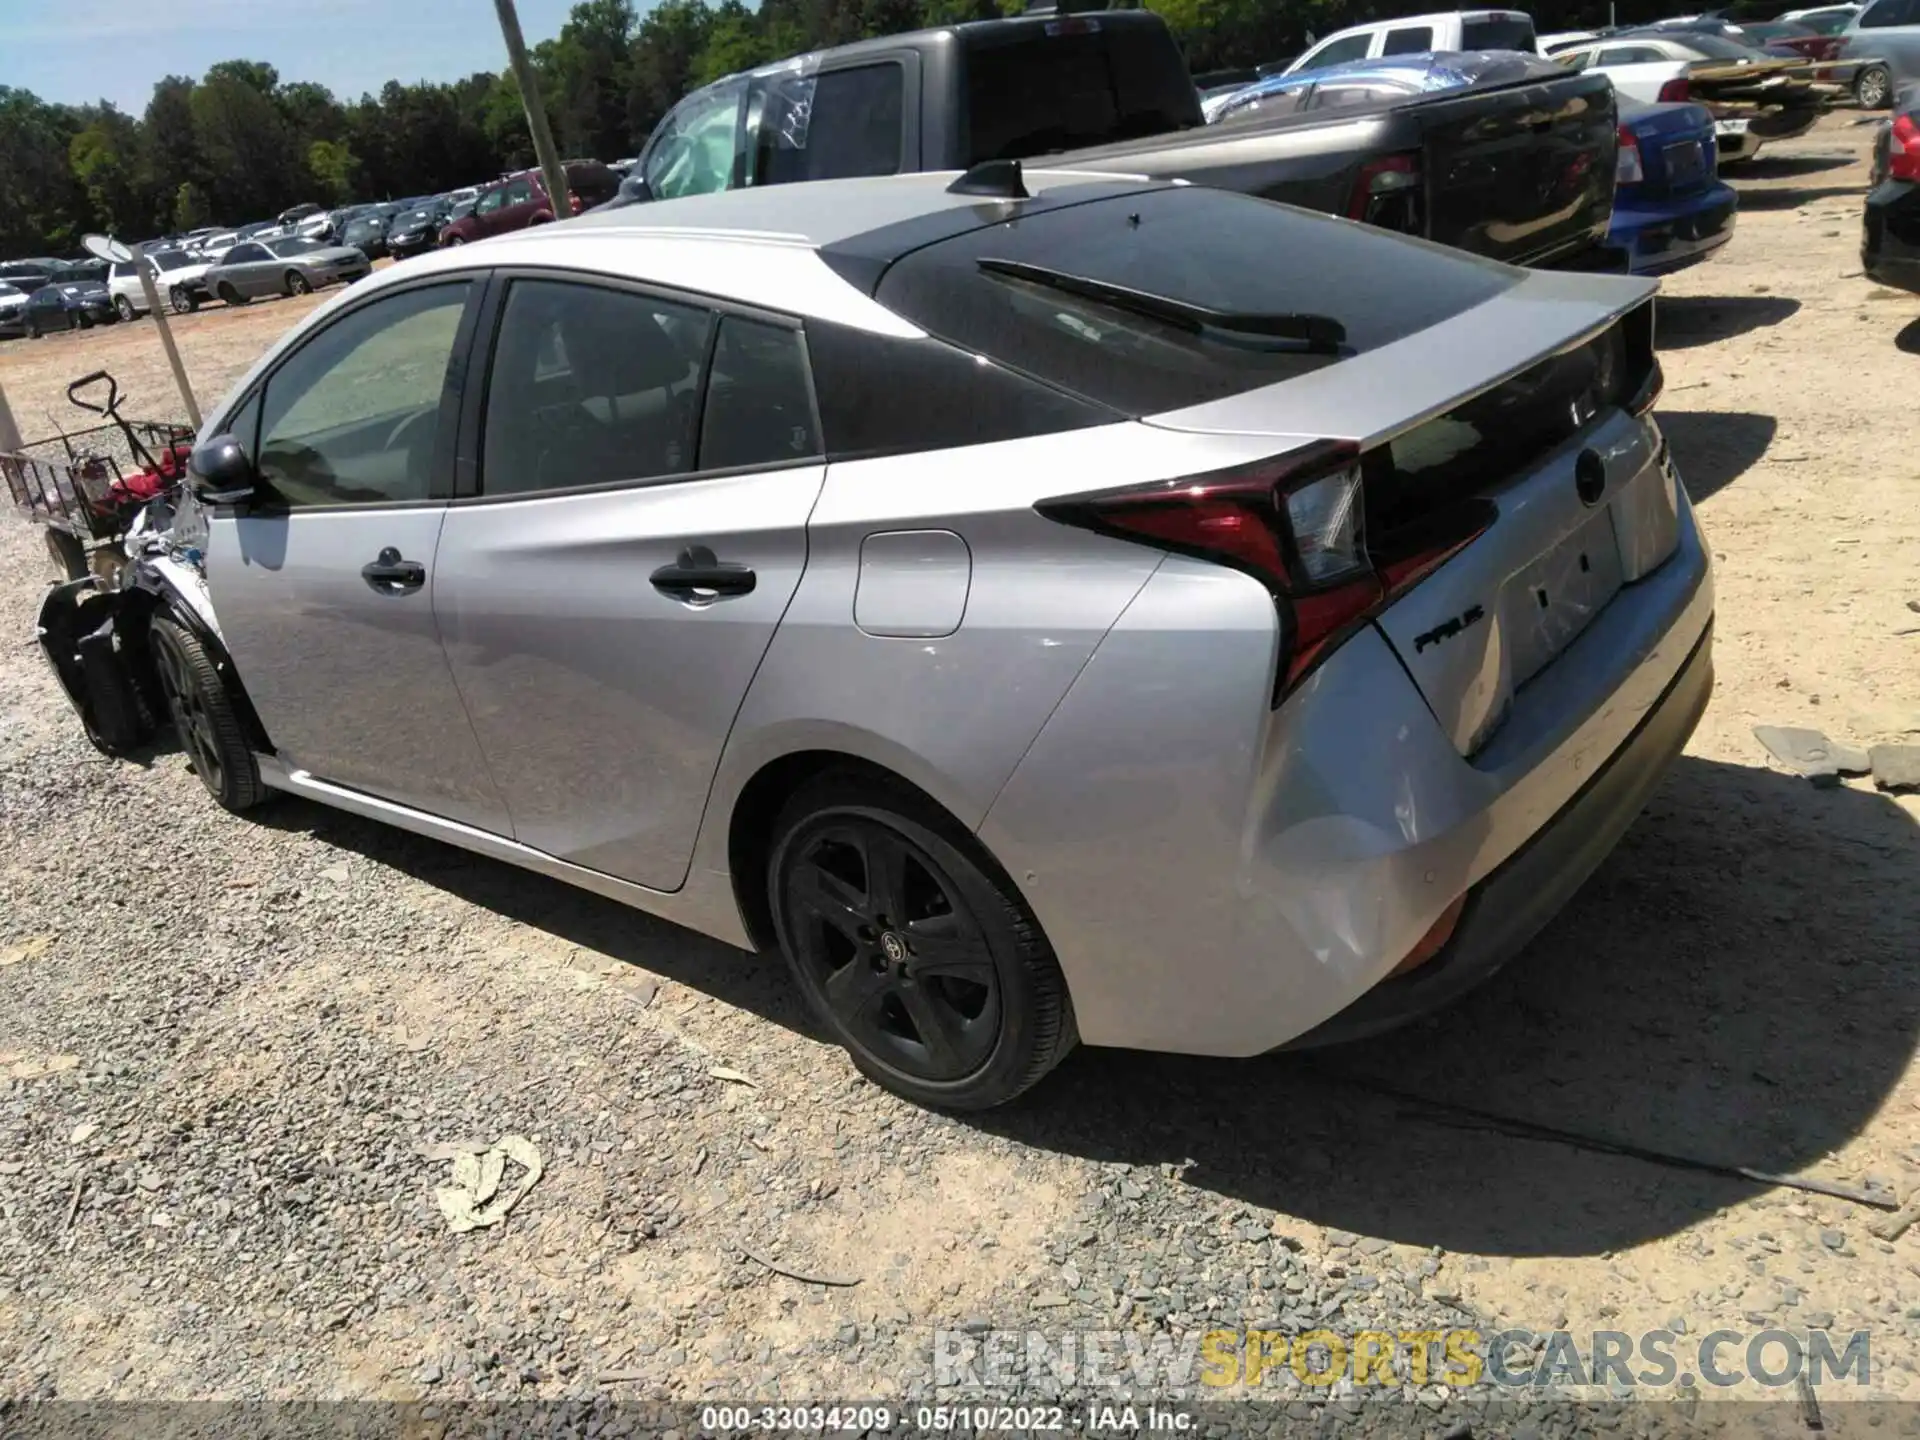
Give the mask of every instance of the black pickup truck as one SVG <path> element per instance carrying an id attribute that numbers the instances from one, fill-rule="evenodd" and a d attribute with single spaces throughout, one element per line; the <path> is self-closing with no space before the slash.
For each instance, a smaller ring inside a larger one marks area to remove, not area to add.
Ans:
<path id="1" fill-rule="evenodd" d="M 1005 159 L 1211 185 L 1369 222 L 1517 264 L 1586 269 L 1624 268 L 1605 242 L 1614 191 L 1617 130 L 1613 86 L 1603 75 L 1545 74 L 1511 83 L 1207 127 L 1183 57 L 1163 21 L 1149 11 L 1120 10 L 1092 13 L 1051 11 L 918 31 L 829 49 L 720 80 L 686 97 L 656 128 L 616 203 L 683 196 L 733 187 L 916 171 L 966 170 L 981 162 Z"/>

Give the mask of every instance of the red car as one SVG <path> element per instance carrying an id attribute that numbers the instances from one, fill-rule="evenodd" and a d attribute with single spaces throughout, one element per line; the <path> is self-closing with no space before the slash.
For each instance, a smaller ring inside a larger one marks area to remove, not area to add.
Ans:
<path id="1" fill-rule="evenodd" d="M 1741 28 L 1753 42 L 1772 53 L 1786 57 L 1795 56 L 1812 60 L 1830 60 L 1836 58 L 1840 43 L 1838 36 L 1823 34 L 1809 27 L 1792 21 L 1742 23 Z"/>
<path id="2" fill-rule="evenodd" d="M 556 219 L 541 171 L 533 168 L 504 178 L 481 190 L 472 212 L 448 224 L 441 234 L 440 245 L 462 244 Z M 567 212 L 572 215 L 612 197 L 618 189 L 619 176 L 602 162 L 578 159 L 564 163 L 568 189 Z"/>

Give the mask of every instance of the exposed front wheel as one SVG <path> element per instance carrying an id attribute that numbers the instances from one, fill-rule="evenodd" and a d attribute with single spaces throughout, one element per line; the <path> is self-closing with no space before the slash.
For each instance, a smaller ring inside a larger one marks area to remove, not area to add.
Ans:
<path id="1" fill-rule="evenodd" d="M 189 629 L 166 615 L 154 617 L 149 628 L 149 644 L 162 691 L 180 743 L 206 789 L 223 808 L 236 813 L 258 804 L 268 796 L 228 686 L 212 656 Z"/>
<path id="2" fill-rule="evenodd" d="M 311 293 L 312 286 L 304 274 L 298 271 L 288 271 L 285 280 L 286 291 L 289 296 L 299 296 Z"/>
<path id="3" fill-rule="evenodd" d="M 246 298 L 230 284 L 223 282 L 218 289 L 219 298 L 228 306 L 233 307 L 244 306 L 247 302 Z"/>
<path id="4" fill-rule="evenodd" d="M 174 286 L 170 292 L 169 299 L 172 310 L 177 314 L 191 313 L 197 309 L 198 300 L 194 292 L 184 286 Z"/>
<path id="5" fill-rule="evenodd" d="M 116 313 L 123 322 L 131 322 L 135 317 L 136 313 L 135 308 L 129 297 L 121 295 L 114 297 L 113 303 Z"/>
<path id="6" fill-rule="evenodd" d="M 769 876 L 769 897 L 782 949 L 809 1004 L 865 1075 L 915 1103 L 958 1110 L 982 1110 L 1009 1101 L 1041 1079 L 1072 1049 L 1076 1038 L 1065 981 L 1036 920 L 1008 879 L 965 830 L 911 789 L 853 772 L 835 772 L 812 781 L 793 797 L 779 819 Z"/>
<path id="7" fill-rule="evenodd" d="M 1857 104 L 1863 109 L 1878 110 L 1887 108 L 1890 104 L 1892 87 L 1889 73 L 1884 66 L 1871 66 L 1861 71 L 1855 78 L 1854 91 Z"/>

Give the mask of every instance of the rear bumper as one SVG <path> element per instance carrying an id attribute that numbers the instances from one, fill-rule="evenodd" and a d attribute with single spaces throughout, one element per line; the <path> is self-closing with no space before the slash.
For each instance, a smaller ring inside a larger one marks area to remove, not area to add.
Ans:
<path id="1" fill-rule="evenodd" d="M 1517 950 L 1556 911 L 1618 839 L 1694 723 L 1705 680 L 1714 593 L 1706 548 L 1681 491 L 1677 545 L 1665 562 L 1621 590 L 1553 660 L 1514 694 L 1506 723 L 1469 759 L 1439 721 L 1379 624 L 1355 635 L 1276 711 L 1267 710 L 1275 647 L 1272 600 L 1254 580 L 1195 562 L 1168 559 L 1114 626 L 989 810 L 978 832 L 1032 904 L 1067 977 L 1080 1036 L 1089 1043 L 1213 1055 L 1252 1055 L 1288 1044 L 1363 1003 L 1459 897 L 1475 899 L 1432 993 L 1424 970 L 1419 993 L 1391 993 L 1368 1028 L 1382 1028 L 1451 998 Z M 1516 893 L 1525 910 L 1503 914 Z"/>
<path id="2" fill-rule="evenodd" d="M 1710 623 L 1679 672 L 1630 738 L 1593 779 L 1543 830 L 1470 892 L 1457 927 L 1439 955 L 1412 973 L 1382 982 L 1347 1009 L 1292 1043 L 1295 1049 L 1342 1043 L 1387 1031 L 1448 1004 L 1489 978 L 1528 944 L 1569 901 L 1623 837 L 1690 738 L 1710 699 L 1713 681 Z"/>
<path id="3" fill-rule="evenodd" d="M 1643 275 L 1665 274 L 1704 259 L 1731 239 L 1737 214 L 1737 193 L 1725 182 L 1717 182 L 1700 193 L 1680 199 L 1644 201 L 1635 197 L 1617 197 L 1609 240 L 1629 252 L 1631 273 Z"/>
<path id="4" fill-rule="evenodd" d="M 1920 293 L 1920 184 L 1890 178 L 1870 192 L 1863 211 L 1862 266 L 1868 277 L 1881 284 Z"/>

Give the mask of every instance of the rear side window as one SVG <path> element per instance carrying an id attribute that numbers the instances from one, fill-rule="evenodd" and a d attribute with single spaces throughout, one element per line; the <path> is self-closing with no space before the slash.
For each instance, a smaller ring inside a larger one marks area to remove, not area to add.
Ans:
<path id="1" fill-rule="evenodd" d="M 707 310 L 598 286 L 539 280 L 514 281 L 501 317 L 488 386 L 482 453 L 481 493 L 494 496 L 654 479 L 693 470 L 702 367 L 708 351 L 713 317 Z"/>
<path id="2" fill-rule="evenodd" d="M 1202 123 L 1197 100 L 1183 62 L 1157 19 L 1150 28 L 1129 24 L 1118 15 L 1074 17 L 1013 27 L 1011 39 L 974 44 L 965 54 L 970 163 L 991 159 L 1017 158 L 1159 134 Z"/>
<path id="3" fill-rule="evenodd" d="M 1468 51 L 1508 50 L 1532 53 L 1536 47 L 1535 26 L 1525 17 L 1487 17 L 1467 20 L 1462 23 L 1462 49 Z"/>
<path id="4" fill-rule="evenodd" d="M 1334 40 L 1311 54 L 1306 64 L 1299 67 L 1304 70 L 1314 70 L 1367 57 L 1372 37 L 1371 33 L 1365 32 Z"/>
<path id="5" fill-rule="evenodd" d="M 1337 363 L 1339 357 L 1228 328 L 1187 329 L 1048 284 L 982 269 L 979 261 L 991 259 L 1049 270 L 1218 312 L 1266 316 L 1314 314 L 1345 326 L 1343 355 L 1370 351 L 1456 315 L 1512 286 L 1521 273 L 1462 253 L 1408 245 L 1404 239 L 1224 191 L 1180 186 L 1029 214 L 1017 224 L 993 225 L 913 252 L 889 268 L 875 292 L 880 303 L 954 344 L 1127 415 L 1155 414 L 1232 395 Z"/>
<path id="6" fill-rule="evenodd" d="M 1408 54 L 1433 50 L 1433 30 L 1429 25 L 1396 29 L 1387 32 L 1381 54 L 1386 55 Z M 1469 46 L 1470 50 L 1483 47 Z"/>
<path id="7" fill-rule="evenodd" d="M 818 456 L 821 450 L 808 380 L 807 359 L 799 330 L 731 316 L 721 319 L 706 390 L 698 462 L 702 470 L 786 464 Z"/>
<path id="8" fill-rule="evenodd" d="M 902 339 L 815 320 L 807 323 L 806 340 L 828 458 L 843 459 L 967 446 L 1071 430 L 1114 421 L 1112 414 L 934 339 Z"/>
<path id="9" fill-rule="evenodd" d="M 890 62 L 825 72 L 815 77 L 786 78 L 769 89 L 759 131 L 759 184 L 896 174 L 901 166 L 903 126 L 904 70 L 898 63 Z"/>

